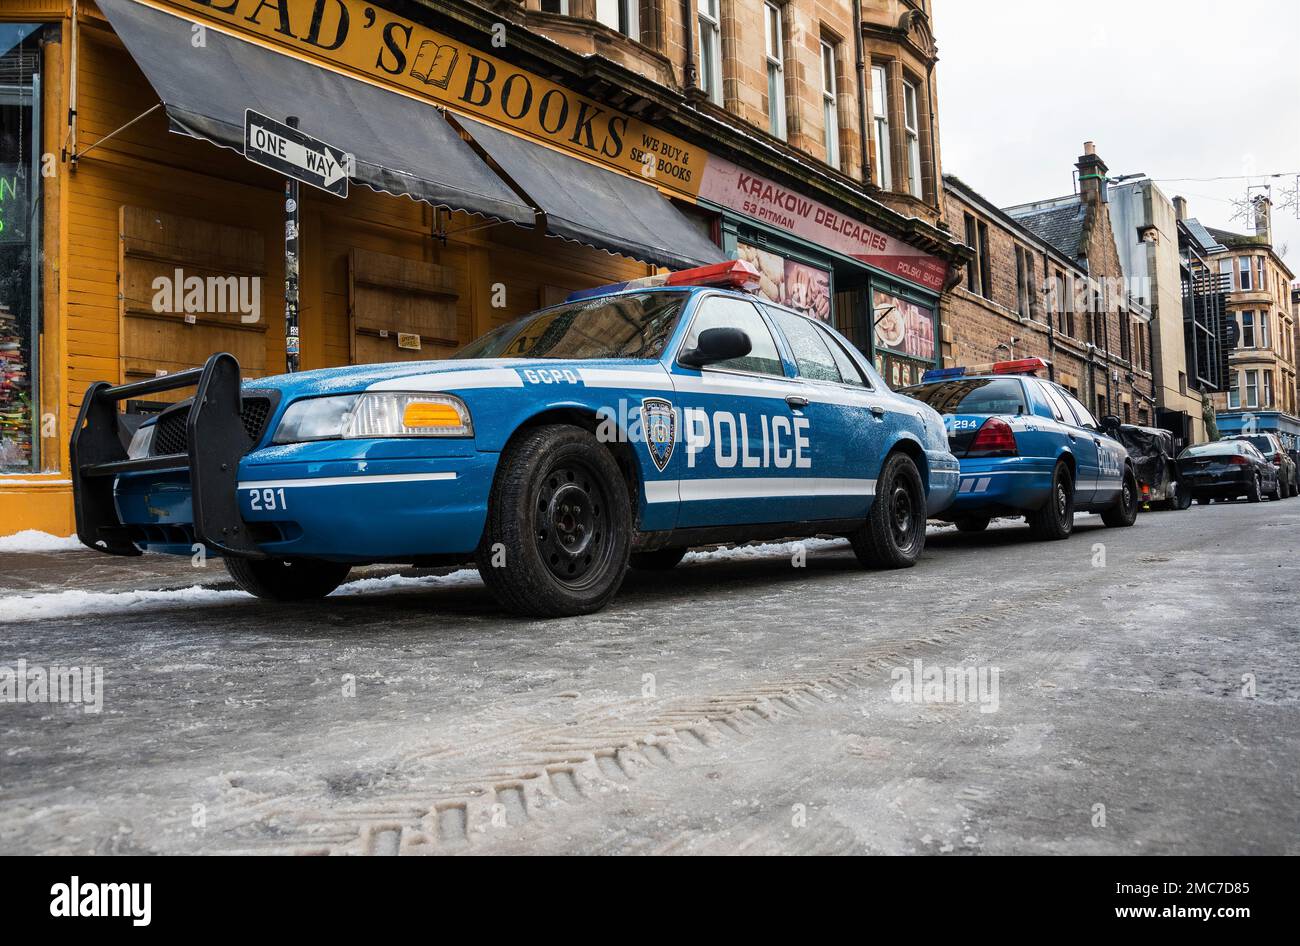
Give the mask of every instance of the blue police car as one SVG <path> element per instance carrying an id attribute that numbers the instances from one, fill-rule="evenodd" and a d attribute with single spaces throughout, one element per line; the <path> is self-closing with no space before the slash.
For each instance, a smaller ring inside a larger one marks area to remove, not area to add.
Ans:
<path id="1" fill-rule="evenodd" d="M 959 469 L 937 411 L 888 390 L 867 360 L 830 327 L 741 291 L 757 287 L 757 271 L 739 261 L 589 291 L 494 330 L 445 361 L 358 365 L 245 381 L 233 356 L 216 354 L 200 369 L 120 386 L 99 382 L 87 391 L 72 443 L 78 533 L 84 544 L 111 554 L 136 555 L 145 550 L 192 554 L 195 542 L 222 555 L 235 582 L 257 596 L 282 600 L 322 597 L 340 585 L 354 563 L 476 563 L 488 588 L 511 611 L 548 617 L 599 610 L 616 593 L 627 568 L 671 569 L 691 546 L 827 533 L 847 535 L 862 563 L 887 568 L 913 565 L 924 546 L 926 518 L 943 510 L 956 494 Z M 120 402 L 190 385 L 195 394 L 132 430 Z"/>
<path id="2" fill-rule="evenodd" d="M 942 515 L 965 532 L 983 531 L 992 517 L 1023 515 L 1038 539 L 1064 539 L 1072 532 L 1075 512 L 1099 512 L 1107 526 L 1132 526 L 1140 503 L 1134 467 L 1124 446 L 1107 434 L 1088 410 L 1064 388 L 1035 374 L 1048 366 L 1043 359 L 1031 358 L 980 366 L 928 370 L 919 384 L 900 391 L 943 413 L 951 451 L 960 459 L 961 479 L 955 503 Z"/>

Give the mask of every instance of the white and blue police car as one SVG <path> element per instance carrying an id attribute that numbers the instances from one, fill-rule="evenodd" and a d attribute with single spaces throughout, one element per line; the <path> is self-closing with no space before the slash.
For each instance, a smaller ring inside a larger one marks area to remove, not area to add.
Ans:
<path id="1" fill-rule="evenodd" d="M 588 291 L 491 331 L 446 360 L 349 366 L 243 381 L 233 356 L 216 354 L 202 368 L 127 385 L 94 384 L 87 392 L 72 443 L 78 534 L 86 546 L 131 556 L 149 550 L 191 555 L 197 543 L 222 556 L 236 584 L 257 596 L 286 601 L 324 596 L 338 586 L 355 563 L 476 564 L 487 586 L 510 611 L 541 616 L 582 614 L 604 607 L 620 586 L 627 568 L 669 569 L 693 546 L 820 534 L 845 534 L 863 564 L 889 568 L 911 566 L 923 549 L 927 517 L 943 511 L 957 493 L 959 468 L 936 410 L 890 391 L 867 360 L 829 326 L 751 295 L 758 272 L 738 261 Z M 196 393 L 132 429 L 120 402 L 190 385 Z"/>
<path id="2" fill-rule="evenodd" d="M 956 500 L 942 515 L 964 532 L 984 531 L 993 516 L 1024 516 L 1038 539 L 1064 539 L 1072 533 L 1075 512 L 1099 512 L 1106 526 L 1127 527 L 1135 522 L 1140 500 L 1134 466 L 1125 447 L 1105 431 L 1119 427 L 1118 417 L 1105 429 L 1071 393 L 1054 382 L 1036 376 L 1049 366 L 1043 358 L 1029 358 L 982 365 L 935 369 L 924 373 L 920 384 L 899 391 L 933 407 L 943 415 L 951 451 L 960 459 L 961 479 Z"/>

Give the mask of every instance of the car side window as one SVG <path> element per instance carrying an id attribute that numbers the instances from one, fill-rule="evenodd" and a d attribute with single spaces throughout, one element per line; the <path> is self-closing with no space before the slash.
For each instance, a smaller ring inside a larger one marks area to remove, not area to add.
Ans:
<path id="1" fill-rule="evenodd" d="M 751 350 L 748 355 L 709 366 L 720 368 L 784 377 L 784 369 L 777 347 L 770 330 L 752 303 L 746 300 L 722 296 L 712 296 L 703 300 L 683 346 L 683 352 L 697 347 L 700 334 L 707 329 L 721 327 L 738 328 L 750 337 Z"/>
<path id="2" fill-rule="evenodd" d="M 831 351 L 815 326 L 805 318 L 776 309 L 768 308 L 768 312 L 774 320 L 790 345 L 799 375 L 804 379 L 841 383 L 842 377 Z"/>
<path id="3" fill-rule="evenodd" d="M 1038 390 L 1043 393 L 1055 419 L 1059 422 L 1074 425 L 1074 420 L 1069 407 L 1060 394 L 1049 384 L 1037 384 Z"/>
<path id="4" fill-rule="evenodd" d="M 853 386 L 866 388 L 870 386 L 863 375 L 861 370 L 836 337 L 824 327 L 813 325 L 819 331 L 831 352 L 840 373 L 843 383 Z"/>
<path id="5" fill-rule="evenodd" d="M 1066 402 L 1072 409 L 1077 419 L 1078 425 L 1086 428 L 1099 429 L 1099 425 L 1095 419 L 1091 414 L 1080 402 L 1067 392 L 1060 390 L 1059 392 Z"/>

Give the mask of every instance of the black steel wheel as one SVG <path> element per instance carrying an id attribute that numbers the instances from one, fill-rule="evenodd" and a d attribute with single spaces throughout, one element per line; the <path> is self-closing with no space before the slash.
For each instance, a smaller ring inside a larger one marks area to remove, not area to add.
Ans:
<path id="1" fill-rule="evenodd" d="M 490 498 L 487 524 L 476 557 L 482 579 L 504 608 L 519 614 L 548 617 L 589 613 L 603 608 L 619 589 L 628 561 L 631 534 L 630 507 L 626 485 L 613 457 L 588 430 L 562 425 L 549 425 L 525 431 L 511 441 L 502 457 Z"/>
<path id="2" fill-rule="evenodd" d="M 1074 516 L 1074 484 L 1072 475 L 1065 462 L 1058 462 L 1054 470 L 1048 499 L 1040 509 L 1026 516 L 1032 535 L 1039 540 L 1061 540 L 1069 537 L 1073 530 Z"/>
<path id="3" fill-rule="evenodd" d="M 877 492 L 866 521 L 861 528 L 848 536 L 856 556 L 863 565 L 878 568 L 901 568 L 913 566 L 924 548 L 926 536 L 927 507 L 924 486 L 915 463 L 906 453 L 896 451 L 886 458 L 877 482 Z"/>
<path id="4" fill-rule="evenodd" d="M 1136 477 L 1131 468 L 1125 467 L 1120 494 L 1114 505 L 1102 512 L 1102 521 L 1109 527 L 1130 527 L 1136 522 L 1140 502 Z"/>

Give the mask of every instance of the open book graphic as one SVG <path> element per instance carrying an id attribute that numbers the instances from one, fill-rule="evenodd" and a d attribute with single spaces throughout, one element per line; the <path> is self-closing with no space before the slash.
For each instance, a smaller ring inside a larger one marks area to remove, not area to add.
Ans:
<path id="1" fill-rule="evenodd" d="M 458 57 L 458 50 L 450 45 L 441 45 L 431 40 L 424 40 L 421 44 L 412 66 L 411 75 L 426 83 L 444 89 L 448 86 L 452 72 Z"/>

